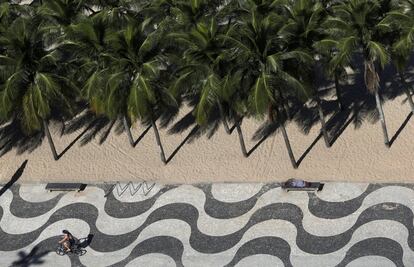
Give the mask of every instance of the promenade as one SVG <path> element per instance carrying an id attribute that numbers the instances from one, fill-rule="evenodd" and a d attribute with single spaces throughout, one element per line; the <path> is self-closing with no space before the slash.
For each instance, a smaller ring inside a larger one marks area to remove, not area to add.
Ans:
<path id="1" fill-rule="evenodd" d="M 7 190 L 3 190 L 0 199 L 0 266 L 131 266 L 302 266 L 307 267 L 354 266 L 411 266 L 414 261 L 413 223 L 414 189 L 412 185 L 400 184 L 327 183 L 322 191 L 317 193 L 295 192 L 286 193 L 277 183 L 265 184 L 223 184 L 167 185 L 137 182 L 132 184 L 108 184 L 88 185 L 83 192 L 58 193 L 45 191 L 44 184 L 15 184 Z M 90 237 L 83 256 L 70 255 L 60 256 L 54 252 L 63 229 L 68 229 L 76 238 Z"/>

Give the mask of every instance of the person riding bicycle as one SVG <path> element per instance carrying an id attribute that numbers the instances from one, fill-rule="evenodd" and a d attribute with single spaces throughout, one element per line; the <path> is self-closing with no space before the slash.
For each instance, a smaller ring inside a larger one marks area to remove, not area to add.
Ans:
<path id="1" fill-rule="evenodd" d="M 66 249 L 65 252 L 71 252 L 71 249 L 75 242 L 75 240 L 72 234 L 67 230 L 63 230 L 62 233 L 64 234 L 63 239 L 59 241 L 59 244 L 63 244 L 64 248 Z"/>

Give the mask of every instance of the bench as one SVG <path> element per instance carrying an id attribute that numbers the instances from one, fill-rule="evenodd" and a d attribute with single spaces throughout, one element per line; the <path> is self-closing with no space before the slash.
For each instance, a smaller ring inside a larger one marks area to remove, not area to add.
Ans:
<path id="1" fill-rule="evenodd" d="M 288 180 L 287 182 L 282 184 L 281 188 L 287 191 L 285 192 L 294 191 L 308 191 L 313 192 L 320 191 L 322 190 L 324 185 L 323 183 L 315 182 L 306 182 L 306 184 L 307 185 L 298 187 L 299 186 L 292 186 Z"/>
<path id="2" fill-rule="evenodd" d="M 86 184 L 78 183 L 48 183 L 45 189 L 48 190 L 50 191 L 48 192 L 57 191 L 75 191 L 79 192 L 84 190 L 86 186 Z"/>

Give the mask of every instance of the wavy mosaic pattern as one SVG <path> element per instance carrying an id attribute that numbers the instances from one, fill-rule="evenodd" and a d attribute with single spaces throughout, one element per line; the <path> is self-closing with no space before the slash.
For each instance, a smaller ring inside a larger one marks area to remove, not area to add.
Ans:
<path id="1" fill-rule="evenodd" d="M 41 261 L 44 266 L 307 266 L 414 266 L 414 191 L 412 185 L 400 184 L 347 184 L 334 183 L 326 184 L 324 190 L 318 193 L 284 192 L 278 184 L 227 184 L 155 186 L 149 194 L 119 195 L 113 193 L 107 194 L 103 185 L 89 186 L 82 193 L 46 193 L 43 185 L 16 185 L 9 189 L 0 198 L 0 266 L 17 266 Z M 93 234 L 93 238 L 84 256 L 57 256 L 53 251 L 62 229 L 69 229 L 77 238 Z"/>

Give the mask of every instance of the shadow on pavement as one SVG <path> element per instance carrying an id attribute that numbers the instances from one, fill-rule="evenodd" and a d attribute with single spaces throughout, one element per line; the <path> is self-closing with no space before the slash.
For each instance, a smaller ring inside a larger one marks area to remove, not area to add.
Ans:
<path id="1" fill-rule="evenodd" d="M 19 259 L 13 262 L 11 266 L 17 266 L 28 267 L 34 265 L 42 265 L 45 261 L 41 258 L 43 257 L 49 253 L 49 251 L 43 251 L 39 252 L 39 248 L 40 247 L 36 246 L 27 254 L 23 251 L 19 251 L 18 253 Z"/>

